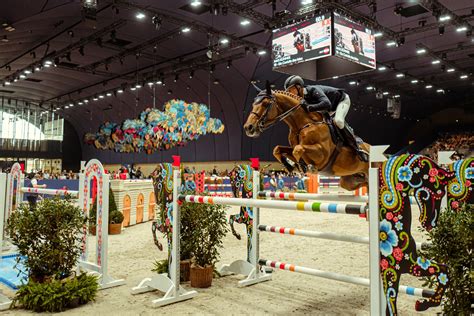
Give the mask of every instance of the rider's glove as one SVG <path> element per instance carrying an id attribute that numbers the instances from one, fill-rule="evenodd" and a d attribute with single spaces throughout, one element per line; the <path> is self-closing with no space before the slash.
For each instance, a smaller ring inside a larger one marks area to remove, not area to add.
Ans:
<path id="1" fill-rule="evenodd" d="M 307 109 L 308 105 L 307 101 L 304 99 L 303 98 L 300 102 L 300 104 L 305 111 L 309 110 Z"/>

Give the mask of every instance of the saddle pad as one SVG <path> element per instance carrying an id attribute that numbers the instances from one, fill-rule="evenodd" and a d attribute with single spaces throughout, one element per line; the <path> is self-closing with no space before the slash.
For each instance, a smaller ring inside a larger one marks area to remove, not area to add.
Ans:
<path id="1" fill-rule="evenodd" d="M 16 265 L 17 261 L 18 254 L 11 254 L 7 255 L 3 255 L 0 261 L 0 283 L 5 285 L 12 290 L 18 290 L 19 286 L 27 283 L 28 279 L 28 275 L 24 272 L 25 268 L 21 260 L 18 265 Z"/>

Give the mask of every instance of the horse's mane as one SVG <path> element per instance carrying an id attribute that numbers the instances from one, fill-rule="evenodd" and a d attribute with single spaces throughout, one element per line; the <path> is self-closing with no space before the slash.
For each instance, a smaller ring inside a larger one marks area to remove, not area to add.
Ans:
<path id="1" fill-rule="evenodd" d="M 299 96 L 294 94 L 287 91 L 281 90 L 275 90 L 274 93 L 282 94 L 290 97 L 298 101 L 301 101 L 303 98 Z"/>

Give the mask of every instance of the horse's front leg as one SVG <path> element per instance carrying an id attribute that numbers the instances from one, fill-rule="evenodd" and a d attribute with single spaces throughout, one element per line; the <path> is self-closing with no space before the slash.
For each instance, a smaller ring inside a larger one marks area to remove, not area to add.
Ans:
<path id="1" fill-rule="evenodd" d="M 440 305 L 443 296 L 447 286 L 448 278 L 447 267 L 443 264 L 438 264 L 430 261 L 423 257 L 418 257 L 417 262 L 412 266 L 410 270 L 411 274 L 418 277 L 425 276 L 430 276 L 435 275 L 437 284 L 434 295 L 427 300 L 425 299 L 421 300 L 417 300 L 415 307 L 416 311 L 424 311 L 431 307 L 435 307 Z"/>
<path id="2" fill-rule="evenodd" d="M 292 153 L 294 158 L 299 162 L 302 157 L 306 164 L 310 164 L 316 167 L 319 165 L 321 165 L 325 158 L 329 156 L 329 152 L 323 148 L 320 144 L 315 144 L 307 145 L 303 144 L 299 144 L 294 147 Z"/>
<path id="3" fill-rule="evenodd" d="M 292 152 L 293 152 L 293 148 L 288 146 L 281 146 L 279 145 L 274 148 L 273 153 L 274 157 L 281 163 L 284 165 L 287 170 L 291 173 L 294 169 L 296 164 L 297 164 L 298 160 L 295 159 Z"/>

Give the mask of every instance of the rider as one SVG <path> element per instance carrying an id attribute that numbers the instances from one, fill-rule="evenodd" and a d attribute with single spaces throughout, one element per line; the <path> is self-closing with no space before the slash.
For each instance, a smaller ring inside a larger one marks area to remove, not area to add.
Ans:
<path id="1" fill-rule="evenodd" d="M 301 103 L 304 109 L 310 112 L 318 111 L 319 112 L 335 112 L 334 119 L 335 124 L 345 135 L 351 146 L 356 150 L 357 154 L 362 161 L 368 161 L 368 153 L 361 148 L 352 130 L 345 122 L 345 118 L 350 108 L 351 102 L 348 94 L 344 92 L 344 90 L 328 86 L 320 85 L 305 86 L 303 80 L 300 76 L 292 75 L 286 79 L 284 86 L 285 91 L 294 86 L 296 89 L 299 96 L 304 98 Z"/>

